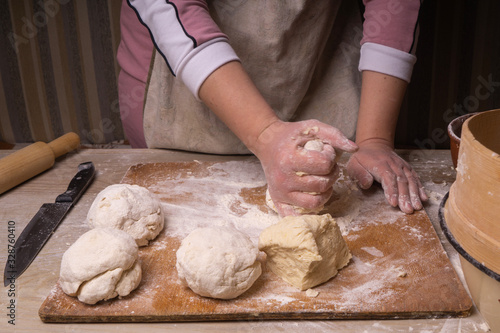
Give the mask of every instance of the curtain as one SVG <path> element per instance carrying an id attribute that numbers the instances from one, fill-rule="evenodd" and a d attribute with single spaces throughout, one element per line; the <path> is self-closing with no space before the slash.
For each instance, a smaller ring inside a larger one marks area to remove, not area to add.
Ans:
<path id="1" fill-rule="evenodd" d="M 116 52 L 120 38 L 119 18 L 121 1 L 105 0 L 74 1 L 70 0 L 2 0 L 0 6 L 0 141 L 16 143 L 52 140 L 70 131 L 76 132 L 84 143 L 103 143 L 124 139 L 119 113 L 117 86 L 119 67 L 116 61 Z"/>

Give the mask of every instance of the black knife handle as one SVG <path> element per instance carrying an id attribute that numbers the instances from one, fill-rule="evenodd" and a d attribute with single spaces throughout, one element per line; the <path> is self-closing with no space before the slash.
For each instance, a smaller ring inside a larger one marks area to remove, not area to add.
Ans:
<path id="1" fill-rule="evenodd" d="M 58 202 L 69 202 L 76 203 L 88 186 L 93 178 L 95 172 L 95 168 L 92 162 L 84 162 L 86 163 L 81 163 L 78 167 L 79 172 L 74 176 L 69 185 L 66 191 L 58 196 L 55 201 Z"/>

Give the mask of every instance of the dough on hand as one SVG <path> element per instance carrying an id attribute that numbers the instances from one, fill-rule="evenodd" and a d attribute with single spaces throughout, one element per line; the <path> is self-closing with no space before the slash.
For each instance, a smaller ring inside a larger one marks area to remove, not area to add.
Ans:
<path id="1" fill-rule="evenodd" d="M 263 230 L 259 238 L 259 249 L 265 252 L 267 256 L 266 262 L 269 269 L 277 275 L 292 285 L 302 290 L 306 290 L 327 281 L 336 275 L 340 269 L 347 265 L 351 257 L 349 250 L 335 221 L 329 214 L 319 215 L 287 216 L 277 223 Z"/>
<path id="2" fill-rule="evenodd" d="M 85 233 L 65 252 L 62 258 L 59 283 L 63 291 L 70 296 L 77 296 L 80 301 L 89 304 L 94 304 L 102 300 L 107 300 L 119 296 L 126 296 L 139 285 L 142 277 L 141 268 L 137 260 L 138 254 L 138 247 L 135 241 L 130 235 L 123 231 L 111 228 L 96 228 Z"/>
<path id="3" fill-rule="evenodd" d="M 176 266 L 180 282 L 202 296 L 221 299 L 231 299 L 240 295 L 250 288 L 261 274 L 261 263 L 257 261 L 258 249 L 245 234 L 231 227 L 215 227 L 199 228 L 190 233 L 182 242 L 176 254 L 177 258 Z"/>
<path id="4" fill-rule="evenodd" d="M 154 239 L 164 227 L 164 215 L 162 211 L 160 200 L 151 192 L 146 188 L 137 185 L 121 184 L 114 184 L 106 188 L 99 193 L 92 204 L 87 215 L 87 223 L 91 228 L 104 227 L 109 227 L 119 229 L 125 231 L 133 237 L 139 246 L 144 246 L 148 244 L 148 241 Z"/>

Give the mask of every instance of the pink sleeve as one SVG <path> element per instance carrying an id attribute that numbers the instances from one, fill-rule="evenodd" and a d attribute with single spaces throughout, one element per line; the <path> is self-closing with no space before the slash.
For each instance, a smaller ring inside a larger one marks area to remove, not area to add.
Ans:
<path id="1" fill-rule="evenodd" d="M 144 83 L 147 81 L 148 73 L 153 50 L 154 46 L 151 39 L 149 32 L 145 26 L 140 23 L 134 10 L 127 4 L 127 0 L 123 0 L 121 9 L 120 20 L 120 26 L 121 40 L 117 52 L 117 59 L 120 65 L 121 69 L 134 78 Z"/>
<path id="2" fill-rule="evenodd" d="M 368 42 L 380 44 L 410 53 L 414 43 L 417 24 L 420 6 L 420 0 L 364 0 L 365 7 L 364 16 L 365 20 L 363 24 L 363 37 L 361 44 Z"/>
<path id="3" fill-rule="evenodd" d="M 416 60 L 414 53 L 416 46 L 416 40 L 418 19 L 420 7 L 420 0 L 362 0 L 365 6 L 363 28 L 363 37 L 361 41 L 361 49 L 360 70 L 371 70 L 395 76 L 409 82 L 411 77 L 413 66 Z"/>
<path id="4" fill-rule="evenodd" d="M 187 35 L 190 35 L 196 45 L 200 45 L 212 39 L 219 37 L 227 37 L 220 30 L 209 14 L 208 6 L 205 0 L 173 0 L 171 1 L 164 1 L 175 8 L 177 12 L 177 17 L 180 24 L 182 24 Z"/>
<path id="5" fill-rule="evenodd" d="M 206 1 L 200 0 L 174 0 L 170 1 L 146 0 L 129 0 L 129 4 L 137 13 L 143 23 L 149 30 L 154 40 L 155 45 L 164 58 L 173 75 L 178 76 L 197 98 L 199 89 L 207 77 L 219 67 L 230 61 L 239 60 L 236 54 L 229 44 L 226 35 L 222 33 L 210 15 Z"/>

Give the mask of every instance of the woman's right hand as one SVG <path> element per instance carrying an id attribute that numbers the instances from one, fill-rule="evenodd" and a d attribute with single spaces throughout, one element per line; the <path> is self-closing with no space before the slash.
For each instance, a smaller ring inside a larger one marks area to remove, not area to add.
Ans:
<path id="1" fill-rule="evenodd" d="M 298 122 L 285 122 L 277 120 L 272 123 L 261 132 L 255 144 L 250 148 L 260 160 L 267 180 L 269 193 L 278 212 L 281 216 L 298 215 L 305 211 L 314 211 L 323 206 L 329 199 L 332 193 L 332 186 L 338 176 L 337 167 L 335 160 L 337 150 L 349 152 L 357 151 L 357 145 L 345 137 L 338 129 L 315 120 L 310 120 Z M 319 141 L 324 144 L 321 149 L 311 150 L 305 148 L 306 142 L 315 140 Z"/>

